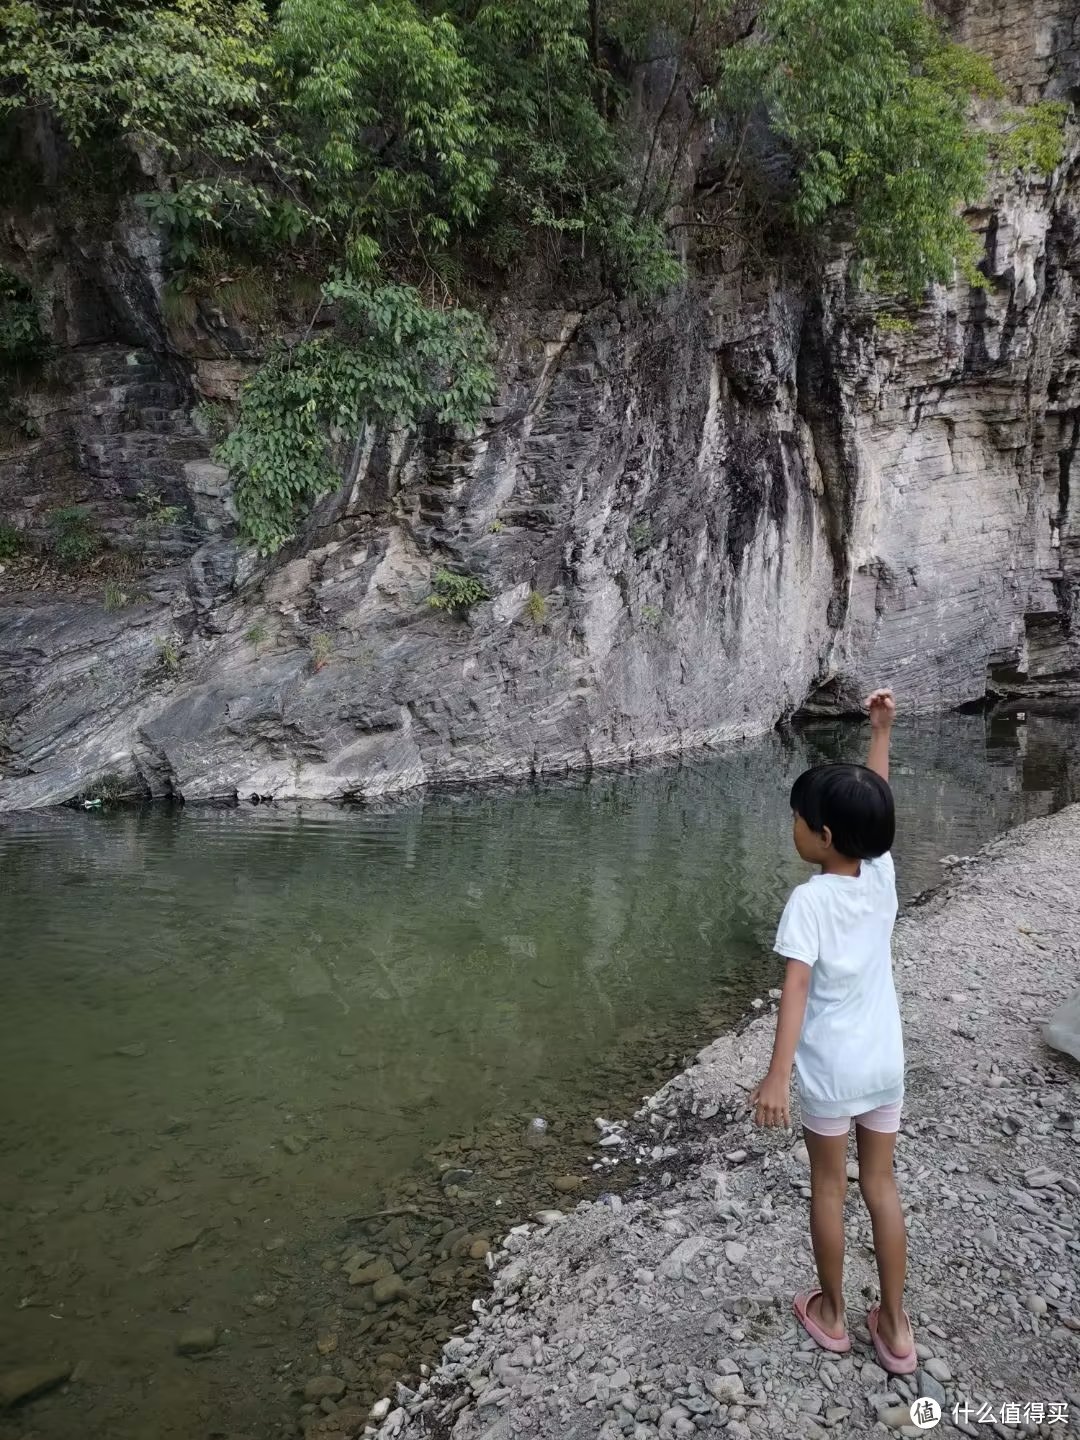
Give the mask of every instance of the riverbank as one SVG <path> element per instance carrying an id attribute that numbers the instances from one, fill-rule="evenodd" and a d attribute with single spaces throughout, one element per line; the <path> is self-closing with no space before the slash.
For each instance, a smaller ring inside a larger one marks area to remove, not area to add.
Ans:
<path id="1" fill-rule="evenodd" d="M 876 1365 L 860 1320 L 876 1286 L 868 1220 L 852 1188 L 847 1293 L 855 1346 L 849 1357 L 831 1357 L 811 1346 L 790 1317 L 790 1295 L 813 1278 L 806 1214 L 808 1167 L 799 1134 L 758 1133 L 745 1116 L 745 1095 L 767 1065 L 773 1017 L 764 1015 L 705 1049 L 695 1064 L 652 1098 L 638 1117 L 652 1169 L 637 1198 L 594 1204 L 507 1241 L 490 1300 L 477 1303 L 477 1326 L 449 1343 L 443 1365 L 416 1395 L 402 1390 L 378 1432 L 380 1440 L 505 1440 L 518 1435 L 554 1440 L 674 1437 L 721 1432 L 736 1440 L 758 1435 L 806 1437 L 911 1428 L 907 1406 L 916 1395 L 930 1395 L 945 1407 L 945 1426 L 972 1434 L 1071 1433 L 1080 1413 L 1080 1067 L 1045 1046 L 1040 1025 L 1077 982 L 1080 927 L 1080 806 L 1020 828 L 954 868 L 952 881 L 903 915 L 896 932 L 896 970 L 908 1045 L 908 1105 L 897 1159 L 911 1239 L 910 1305 L 922 1364 L 915 1381 L 890 1379 Z M 309 1433 L 328 1437 L 356 1433 L 346 1405 L 309 1425 Z"/>

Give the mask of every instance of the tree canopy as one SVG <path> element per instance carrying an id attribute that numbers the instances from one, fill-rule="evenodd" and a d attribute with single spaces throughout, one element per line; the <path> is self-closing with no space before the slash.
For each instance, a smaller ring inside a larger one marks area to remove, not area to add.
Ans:
<path id="1" fill-rule="evenodd" d="M 496 271 L 529 254 L 647 297 L 680 279 L 669 227 L 720 226 L 754 189 L 754 158 L 746 137 L 764 127 L 790 163 L 790 184 L 760 201 L 759 216 L 809 245 L 838 225 L 849 238 L 861 282 L 912 295 L 961 271 L 978 284 L 976 245 L 959 211 L 983 192 L 991 164 L 1051 170 L 1060 156 L 1063 107 L 1011 108 L 988 63 L 951 42 L 918 0 L 268 0 L 83 0 L 0 0 L 0 117 L 46 112 L 73 149 L 125 147 L 151 160 L 157 183 L 144 185 L 140 202 L 169 235 L 170 290 L 177 305 L 206 286 L 257 300 L 302 280 L 320 318 L 336 318 L 336 329 L 274 350 L 245 393 L 223 454 L 237 474 L 240 512 L 249 537 L 268 551 L 284 541 L 311 502 L 334 482 L 326 436 L 370 422 L 415 425 L 430 417 L 465 426 L 476 421 L 494 386 L 484 326 L 464 305 Z M 717 161 L 712 210 L 680 206 L 686 155 L 707 150 Z M 630 83 L 640 61 L 659 60 L 667 90 L 657 113 L 641 121 Z M 975 100 L 994 106 L 994 124 L 974 123 Z"/>

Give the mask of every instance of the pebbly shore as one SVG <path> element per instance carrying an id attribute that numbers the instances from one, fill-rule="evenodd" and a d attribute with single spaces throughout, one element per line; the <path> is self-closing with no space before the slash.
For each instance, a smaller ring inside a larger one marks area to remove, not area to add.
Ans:
<path id="1" fill-rule="evenodd" d="M 1001 837 L 977 857 L 955 859 L 948 883 L 902 915 L 895 936 L 895 967 L 906 1031 L 908 1094 L 896 1165 L 910 1232 L 910 1305 L 921 1364 L 916 1376 L 894 1379 L 877 1367 L 863 1320 L 876 1286 L 869 1219 L 853 1182 L 849 1197 L 847 1295 L 854 1350 L 842 1358 L 820 1352 L 792 1320 L 790 1296 L 814 1278 L 807 1223 L 808 1169 L 800 1132 L 760 1132 L 749 1123 L 745 1097 L 768 1063 L 774 1017 L 763 1012 L 705 1049 L 690 1068 L 649 1099 L 630 1127 L 598 1133 L 598 1155 L 641 1169 L 640 1183 L 564 1214 L 549 1210 L 509 1235 L 495 1255 L 492 1293 L 474 1302 L 475 1325 L 451 1339 L 435 1372 L 363 1417 L 344 1399 L 309 1417 L 304 1429 L 321 1440 L 362 1433 L 384 1440 L 587 1440 L 664 1440 L 701 1435 L 796 1437 L 802 1440 L 866 1432 L 918 1435 L 909 1406 L 923 1396 L 942 1406 L 939 1433 L 1059 1436 L 1080 1431 L 1080 1065 L 1046 1045 L 1042 1025 L 1080 979 L 1080 806 Z"/>

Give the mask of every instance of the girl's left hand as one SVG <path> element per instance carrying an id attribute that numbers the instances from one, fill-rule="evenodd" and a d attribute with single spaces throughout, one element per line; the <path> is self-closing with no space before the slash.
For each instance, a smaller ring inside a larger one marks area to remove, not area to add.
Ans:
<path id="1" fill-rule="evenodd" d="M 754 1110 L 754 1120 L 757 1126 L 790 1128 L 790 1081 L 775 1076 L 770 1071 L 751 1093 L 750 1104 Z"/>

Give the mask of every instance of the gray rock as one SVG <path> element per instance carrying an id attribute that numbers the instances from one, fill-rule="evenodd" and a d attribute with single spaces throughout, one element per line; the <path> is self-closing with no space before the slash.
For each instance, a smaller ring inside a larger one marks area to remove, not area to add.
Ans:
<path id="1" fill-rule="evenodd" d="M 1078 989 L 1055 1010 L 1044 1030 L 1044 1035 L 1048 1044 L 1076 1060 L 1080 1061 L 1080 989 Z"/>
<path id="2" fill-rule="evenodd" d="M 759 285 L 747 286 L 741 265 L 715 268 L 648 309 L 612 301 L 577 310 L 567 290 L 498 297 L 500 396 L 485 424 L 447 444 L 380 444 L 274 564 L 230 553 L 231 483 L 189 418 L 191 385 L 235 398 L 244 362 L 181 352 L 163 330 L 155 265 L 144 242 L 110 234 L 115 269 L 96 267 L 101 309 L 143 337 L 136 366 L 92 324 L 61 319 L 64 396 L 51 402 L 42 455 L 4 454 L 0 464 L 3 510 L 47 510 L 77 491 L 117 510 L 121 539 L 134 540 L 138 490 L 153 476 L 195 519 L 163 552 L 148 602 L 114 617 L 94 597 L 6 596 L 0 608 L 0 692 L 10 699 L 0 809 L 70 801 L 109 769 L 191 802 L 254 793 L 326 799 L 386 794 L 430 781 L 554 773 L 758 733 L 804 704 L 812 714 L 845 710 L 873 676 L 904 667 L 905 702 L 917 713 L 983 696 L 988 664 L 1022 652 L 1036 682 L 1074 674 L 1075 514 L 1045 492 L 1042 454 L 1058 453 L 1057 418 L 1074 407 L 1057 376 L 1072 376 L 1073 287 L 1040 285 L 1075 209 L 1075 173 L 1066 162 L 1055 185 L 995 192 L 987 290 L 975 306 L 962 282 L 932 292 L 907 341 L 873 326 L 865 298 L 839 281 L 835 250 L 814 293 L 783 257 L 765 260 Z M 988 24 L 1023 93 L 1068 92 L 1075 43 L 1068 6 L 1040 31 L 1041 54 L 1061 54 L 1051 82 L 1042 63 L 996 10 Z M 441 554 L 482 577 L 492 597 L 458 620 L 426 608 L 433 565 Z M 154 674 L 154 635 L 197 636 L 195 661 L 170 680 Z M 74 295 L 87 262 L 42 233 L 34 245 L 55 252 L 49 293 Z M 245 636 L 257 587 L 275 619 L 275 647 L 255 664 Z M 315 671 L 310 655 L 313 611 L 342 654 Z M 546 592 L 543 624 L 522 623 L 533 575 Z M 948 398 L 947 411 L 911 423 L 929 387 Z M 964 433 L 940 485 L 944 425 Z M 409 494 L 407 527 L 388 497 Z M 822 684 L 821 655 L 837 657 Z"/>
<path id="3" fill-rule="evenodd" d="M 953 1377 L 949 1366 L 945 1360 L 935 1357 L 925 1361 L 923 1371 L 934 1377 L 943 1384 L 949 1383 Z"/>
<path id="4" fill-rule="evenodd" d="M 912 1425 L 910 1407 L 906 1405 L 895 1405 L 878 1412 L 878 1420 L 890 1428 L 898 1430 Z"/>
<path id="5" fill-rule="evenodd" d="M 946 1406 L 946 1393 L 943 1385 L 938 1378 L 924 1367 L 917 1372 L 916 1387 L 919 1395 L 934 1399 L 944 1410 Z"/>
<path id="6" fill-rule="evenodd" d="M 741 1377 L 736 1373 L 707 1375 L 703 1382 L 708 1393 L 718 1402 L 724 1404 L 736 1403 L 744 1399 L 745 1389 Z"/>

